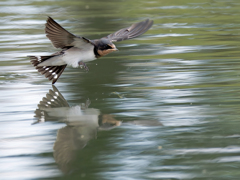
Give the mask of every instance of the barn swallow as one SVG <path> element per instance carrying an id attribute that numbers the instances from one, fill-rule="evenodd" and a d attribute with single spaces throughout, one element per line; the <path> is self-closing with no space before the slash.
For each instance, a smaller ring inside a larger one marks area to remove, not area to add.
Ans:
<path id="1" fill-rule="evenodd" d="M 120 41 L 134 38 L 144 33 L 153 25 L 153 21 L 148 19 L 144 21 L 137 23 L 133 24 L 129 27 L 121 29 L 107 36 L 100 39 L 91 40 L 84 37 L 74 35 L 66 30 L 60 25 L 49 16 L 45 27 L 45 31 L 46 35 L 52 43 L 54 47 L 63 49 L 62 50 L 49 56 L 29 56 L 32 64 L 40 73 L 50 80 L 52 80 L 52 85 L 56 82 L 68 64 L 74 67 L 84 67 L 87 72 L 89 70 L 85 62 L 91 61 L 95 59 L 106 55 L 114 51 L 118 50 L 113 43 Z"/>

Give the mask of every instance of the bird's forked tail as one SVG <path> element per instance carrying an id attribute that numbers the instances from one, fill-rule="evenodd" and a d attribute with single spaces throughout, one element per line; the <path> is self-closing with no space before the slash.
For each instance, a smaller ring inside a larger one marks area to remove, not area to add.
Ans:
<path id="1" fill-rule="evenodd" d="M 55 56 L 27 56 L 30 58 L 31 62 L 36 69 L 43 75 L 50 80 L 52 80 L 52 84 L 54 84 L 58 79 L 61 75 L 65 68 L 66 68 L 67 64 L 66 65 L 54 66 L 37 66 L 41 63 Z"/>

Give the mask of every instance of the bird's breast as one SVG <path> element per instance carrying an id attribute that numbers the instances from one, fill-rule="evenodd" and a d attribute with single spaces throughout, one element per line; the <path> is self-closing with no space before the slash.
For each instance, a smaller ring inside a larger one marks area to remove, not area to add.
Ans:
<path id="1" fill-rule="evenodd" d="M 91 61 L 95 59 L 96 59 L 93 49 L 93 47 L 87 48 L 88 49 L 74 47 L 65 51 L 65 52 L 62 57 L 62 60 L 68 64 L 74 67 L 78 67 L 79 66 L 78 63 L 80 61 L 86 62 Z"/>

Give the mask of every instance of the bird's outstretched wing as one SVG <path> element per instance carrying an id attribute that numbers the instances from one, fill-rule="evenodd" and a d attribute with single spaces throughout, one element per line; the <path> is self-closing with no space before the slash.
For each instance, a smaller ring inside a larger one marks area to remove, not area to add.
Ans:
<path id="1" fill-rule="evenodd" d="M 48 17 L 47 22 L 45 27 L 45 31 L 46 35 L 51 41 L 55 48 L 62 48 L 70 46 L 81 47 L 83 47 L 87 45 L 91 45 L 90 42 L 90 40 L 86 39 L 87 38 L 77 36 L 71 33 L 66 30 L 60 25 L 50 17 Z"/>
<path id="2" fill-rule="evenodd" d="M 118 41 L 120 41 L 134 38 L 144 33 L 153 25 L 153 21 L 148 19 L 147 20 L 137 23 L 131 25 L 130 27 L 121 29 L 117 31 L 116 32 L 111 34 L 106 37 L 104 38 L 106 38 L 113 42 Z"/>

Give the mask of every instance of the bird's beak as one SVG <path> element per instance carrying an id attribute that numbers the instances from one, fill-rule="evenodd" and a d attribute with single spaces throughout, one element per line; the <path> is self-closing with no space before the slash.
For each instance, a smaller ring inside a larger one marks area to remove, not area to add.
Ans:
<path id="1" fill-rule="evenodd" d="M 118 51 L 118 50 L 114 44 L 110 44 L 112 45 L 108 45 L 113 49 L 110 50 L 114 51 Z"/>

